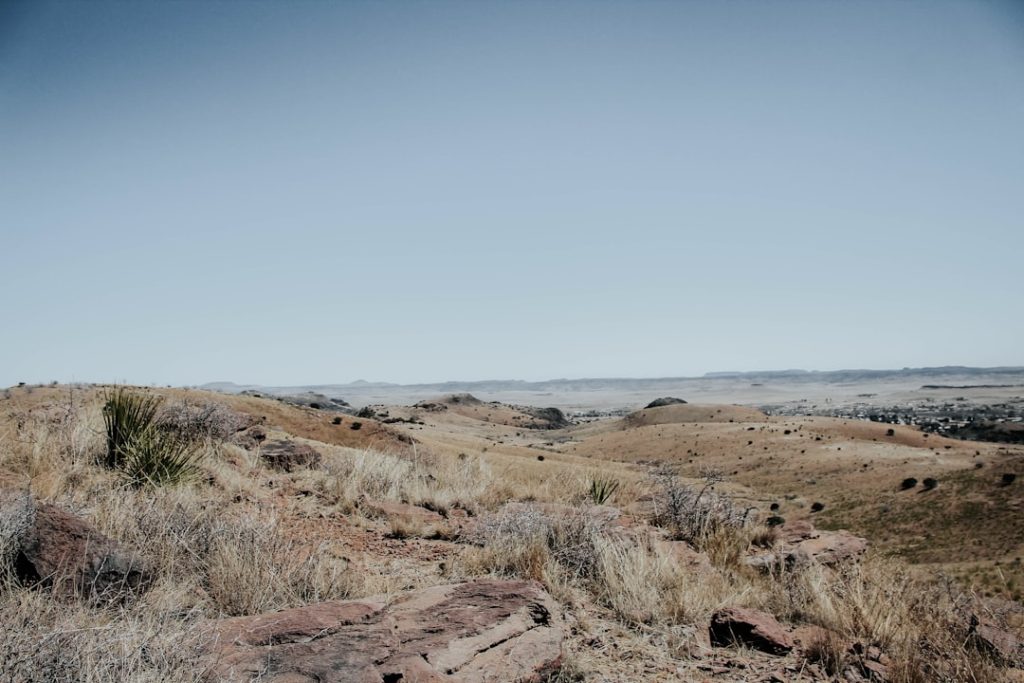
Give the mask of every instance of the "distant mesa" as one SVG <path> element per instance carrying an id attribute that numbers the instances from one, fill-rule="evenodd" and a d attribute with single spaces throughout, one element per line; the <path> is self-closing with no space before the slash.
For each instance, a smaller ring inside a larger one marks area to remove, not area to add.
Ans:
<path id="1" fill-rule="evenodd" d="M 687 404 L 687 401 L 679 398 L 671 397 L 663 397 L 654 400 L 644 407 L 648 409 L 672 405 L 683 404 Z"/>

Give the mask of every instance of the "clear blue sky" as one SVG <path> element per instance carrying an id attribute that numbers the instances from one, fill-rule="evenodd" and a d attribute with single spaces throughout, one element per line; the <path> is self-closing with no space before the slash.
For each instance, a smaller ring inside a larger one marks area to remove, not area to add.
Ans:
<path id="1" fill-rule="evenodd" d="M 0 3 L 0 382 L 62 380 L 187 384 L 215 380 L 283 384 L 379 380 L 410 382 L 455 379 L 684 375 L 714 370 L 1024 364 L 1024 9 L 1019 2 L 898 2 L 375 2 Z"/>

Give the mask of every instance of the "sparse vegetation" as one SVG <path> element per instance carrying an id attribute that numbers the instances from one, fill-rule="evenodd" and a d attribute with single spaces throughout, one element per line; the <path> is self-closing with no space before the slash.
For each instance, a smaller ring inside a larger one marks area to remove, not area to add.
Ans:
<path id="1" fill-rule="evenodd" d="M 107 394 L 103 409 L 107 447 L 104 463 L 109 468 L 117 470 L 131 486 L 155 486 L 181 483 L 197 475 L 199 470 L 197 464 L 202 452 L 192 441 L 201 435 L 200 428 L 212 428 L 212 422 L 195 420 L 188 410 L 172 412 L 166 423 L 157 422 L 157 416 L 161 401 L 161 397 L 142 394 L 120 387 Z"/>
<path id="2" fill-rule="evenodd" d="M 598 505 L 604 505 L 612 498 L 621 485 L 619 481 L 615 479 L 597 476 L 591 479 L 588 492 L 591 501 Z"/>

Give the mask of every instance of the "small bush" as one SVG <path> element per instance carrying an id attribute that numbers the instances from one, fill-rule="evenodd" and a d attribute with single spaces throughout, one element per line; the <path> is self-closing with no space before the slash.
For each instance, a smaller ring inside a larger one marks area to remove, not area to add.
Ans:
<path id="1" fill-rule="evenodd" d="M 775 527 L 779 526 L 784 525 L 786 520 L 782 516 L 774 515 L 767 518 L 765 522 L 768 527 Z"/>
<path id="2" fill-rule="evenodd" d="M 221 404 L 212 402 L 196 403 L 182 401 L 162 408 L 158 413 L 155 421 L 158 428 L 173 434 L 182 440 L 192 442 L 212 441 L 219 442 L 227 440 L 246 425 L 243 417 Z"/>
<path id="3" fill-rule="evenodd" d="M 900 486 L 901 490 L 908 490 L 912 489 L 917 486 L 918 482 L 917 478 L 911 477 L 903 479 Z"/>
<path id="4" fill-rule="evenodd" d="M 161 402 L 160 397 L 131 392 L 123 387 L 118 387 L 105 396 L 106 401 L 103 410 L 107 444 L 104 465 L 112 469 L 120 469 L 127 457 L 130 445 L 145 439 L 154 428 L 156 414 Z"/>
<path id="5" fill-rule="evenodd" d="M 1004 486 L 1008 486 L 1012 484 L 1016 479 L 1016 474 L 1012 473 L 1004 473 L 1001 477 L 1001 484 Z"/>
<path id="6" fill-rule="evenodd" d="M 132 392 L 120 386 L 107 395 L 103 411 L 106 433 L 107 446 L 104 464 L 109 468 L 117 470 L 130 485 L 137 487 L 145 485 L 154 486 L 177 484 L 192 478 L 198 473 L 198 461 L 202 453 L 189 437 L 175 431 L 162 428 L 156 417 L 161 401 L 160 397 Z"/>
<path id="7" fill-rule="evenodd" d="M 620 482 L 612 478 L 596 477 L 590 480 L 589 495 L 590 499 L 597 505 L 603 505 L 612 498 L 620 486 Z"/>
<path id="8" fill-rule="evenodd" d="M 350 428 L 352 430 L 356 430 L 354 431 L 360 430 L 362 426 L 361 422 L 356 421 L 351 423 Z"/>
<path id="9" fill-rule="evenodd" d="M 685 485 L 671 472 L 665 471 L 656 475 L 657 490 L 655 498 L 656 507 L 653 520 L 655 524 L 667 528 L 675 539 L 688 541 L 700 549 L 708 541 L 724 530 L 738 531 L 746 527 L 747 515 L 728 498 L 717 494 L 709 489 L 723 478 L 716 472 L 705 473 L 705 484 L 698 489 Z"/>
<path id="10" fill-rule="evenodd" d="M 931 477 L 927 477 L 922 481 L 923 489 L 926 491 L 932 490 L 937 487 L 938 483 L 937 479 Z"/>
<path id="11" fill-rule="evenodd" d="M 810 508 L 811 512 L 814 513 L 822 511 L 825 507 L 824 503 L 818 502 L 813 502 Z"/>

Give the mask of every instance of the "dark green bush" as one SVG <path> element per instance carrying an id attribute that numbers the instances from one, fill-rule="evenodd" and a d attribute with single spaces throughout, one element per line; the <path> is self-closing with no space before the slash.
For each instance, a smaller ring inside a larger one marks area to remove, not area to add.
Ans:
<path id="1" fill-rule="evenodd" d="M 904 479 L 901 483 L 901 490 L 908 490 L 914 488 L 918 483 L 918 479 L 911 477 L 909 477 Z"/>
<path id="2" fill-rule="evenodd" d="M 599 477 L 590 480 L 589 496 L 596 505 L 603 505 L 613 496 L 620 486 L 620 482 L 611 478 L 603 478 Z"/>
<path id="3" fill-rule="evenodd" d="M 110 469 L 120 469 L 126 460 L 131 444 L 138 441 L 155 428 L 155 418 L 162 399 L 158 396 L 139 394 L 122 387 L 118 387 L 106 394 L 106 402 L 103 409 L 103 413 L 106 431 L 106 454 L 103 464 Z"/>
<path id="4" fill-rule="evenodd" d="M 107 394 L 103 412 L 106 431 L 107 447 L 103 464 L 110 469 L 117 470 L 131 486 L 154 486 L 180 483 L 198 474 L 198 461 L 202 452 L 194 442 L 173 431 L 161 429 L 156 419 L 161 397 L 129 391 L 120 386 Z"/>

